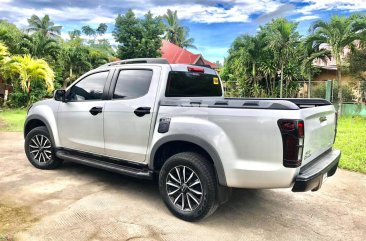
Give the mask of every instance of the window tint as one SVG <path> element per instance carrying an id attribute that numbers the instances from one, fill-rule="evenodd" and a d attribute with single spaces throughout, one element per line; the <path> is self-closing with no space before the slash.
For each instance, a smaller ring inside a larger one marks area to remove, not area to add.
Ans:
<path id="1" fill-rule="evenodd" d="M 89 75 L 80 81 L 70 89 L 69 100 L 74 101 L 95 100 L 101 100 L 105 83 L 107 79 L 108 74 L 108 70 L 107 72 L 101 72 Z"/>
<path id="2" fill-rule="evenodd" d="M 175 71 L 171 71 L 168 80 L 167 84 L 166 93 L 165 92 L 166 97 L 200 97 L 221 96 L 222 94 L 221 84 L 217 75 L 206 74 L 202 73 L 198 73 Z"/>
<path id="3" fill-rule="evenodd" d="M 116 86 L 114 91 L 113 98 L 116 99 L 130 99 L 137 98 L 143 96 L 148 92 L 150 85 L 152 77 L 153 72 L 150 70 L 122 70 L 119 74 Z"/>

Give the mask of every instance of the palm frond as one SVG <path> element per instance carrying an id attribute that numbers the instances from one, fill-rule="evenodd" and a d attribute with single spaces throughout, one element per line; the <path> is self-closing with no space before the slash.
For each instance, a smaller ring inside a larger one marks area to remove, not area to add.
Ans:
<path id="1" fill-rule="evenodd" d="M 18 76 L 20 80 L 20 84 L 24 92 L 29 92 L 30 83 L 36 80 L 40 80 L 44 82 L 47 88 L 47 91 L 51 93 L 54 88 L 53 82 L 54 80 L 54 73 L 47 63 L 47 62 L 42 59 L 35 59 L 28 55 L 21 56 L 17 55 L 12 57 L 9 70 Z"/>

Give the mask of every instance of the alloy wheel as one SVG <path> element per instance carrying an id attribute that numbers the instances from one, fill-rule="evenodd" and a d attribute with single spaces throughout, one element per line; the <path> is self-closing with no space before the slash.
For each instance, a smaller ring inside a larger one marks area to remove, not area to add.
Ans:
<path id="1" fill-rule="evenodd" d="M 166 179 L 166 189 L 168 196 L 170 200 L 175 206 L 181 210 L 190 212 L 194 210 L 199 206 L 202 201 L 203 194 L 203 190 L 201 181 L 196 173 L 189 167 L 180 165 L 172 168 L 169 172 Z"/>
<path id="2" fill-rule="evenodd" d="M 33 157 L 38 163 L 43 164 L 48 163 L 52 158 L 52 147 L 51 142 L 48 137 L 44 136 L 46 135 L 37 134 L 31 138 L 29 145 L 29 151 Z"/>

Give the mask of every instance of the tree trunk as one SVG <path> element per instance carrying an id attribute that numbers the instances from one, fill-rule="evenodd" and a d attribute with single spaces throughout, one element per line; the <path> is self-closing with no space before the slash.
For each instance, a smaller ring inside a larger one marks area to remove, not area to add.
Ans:
<path id="1" fill-rule="evenodd" d="M 308 78 L 308 98 L 311 98 L 311 75 L 309 75 Z"/>
<path id="2" fill-rule="evenodd" d="M 256 71 L 256 65 L 254 62 L 252 65 L 252 76 L 253 80 L 252 78 L 253 82 L 254 83 L 255 83 Z"/>
<path id="3" fill-rule="evenodd" d="M 31 104 L 31 93 L 30 95 L 31 90 L 30 85 L 30 81 L 27 80 L 26 82 L 27 84 L 27 106 L 30 106 Z"/>
<path id="4" fill-rule="evenodd" d="M 281 67 L 281 72 L 280 87 L 280 98 L 284 97 L 283 96 L 283 74 L 284 66 L 282 62 Z"/>
<path id="5" fill-rule="evenodd" d="M 289 93 L 288 89 L 289 83 L 288 78 L 285 83 L 285 98 L 288 98 L 289 97 Z"/>
<path id="6" fill-rule="evenodd" d="M 66 88 L 69 81 L 71 80 L 73 73 L 72 67 L 70 67 L 69 72 L 69 80 L 67 80 L 67 77 L 63 82 L 63 88 L 65 89 Z"/>
<path id="7" fill-rule="evenodd" d="M 340 55 L 338 52 L 336 58 L 337 74 L 338 92 L 338 116 L 340 116 L 342 111 L 343 96 L 342 95 L 342 87 L 341 70 L 341 64 Z"/>
<path id="8" fill-rule="evenodd" d="M 4 94 L 3 107 L 6 107 L 6 103 L 8 98 L 8 93 L 9 93 L 7 89 L 5 89 Z"/>

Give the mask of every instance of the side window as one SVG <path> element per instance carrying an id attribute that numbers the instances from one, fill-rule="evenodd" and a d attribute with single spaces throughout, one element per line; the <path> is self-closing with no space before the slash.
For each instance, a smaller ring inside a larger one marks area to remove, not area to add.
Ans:
<path id="1" fill-rule="evenodd" d="M 101 100 L 105 83 L 106 83 L 107 77 L 109 72 L 107 71 L 105 72 L 101 72 L 89 75 L 80 81 L 71 88 L 70 92 L 68 97 L 70 101 L 75 101 L 96 100 Z"/>
<path id="2" fill-rule="evenodd" d="M 152 77 L 153 72 L 150 70 L 120 70 L 115 89 L 113 95 L 113 99 L 132 99 L 137 98 L 143 96 L 148 92 L 150 85 Z"/>

